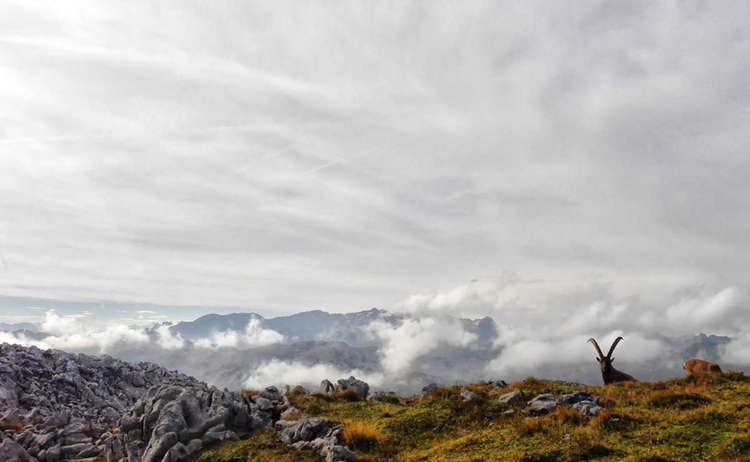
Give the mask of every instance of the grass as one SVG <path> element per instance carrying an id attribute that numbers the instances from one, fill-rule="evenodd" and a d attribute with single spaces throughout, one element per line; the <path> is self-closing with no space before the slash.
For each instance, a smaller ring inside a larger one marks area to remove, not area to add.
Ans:
<path id="1" fill-rule="evenodd" d="M 22 423 L 14 422 L 10 422 L 0 421 L 0 432 L 8 431 L 12 431 L 18 434 L 23 432 L 24 427 Z"/>
<path id="2" fill-rule="evenodd" d="M 195 462 L 319 462 L 319 457 L 310 451 L 297 451 L 280 444 L 273 430 L 266 430 L 255 433 L 252 438 L 242 441 L 224 443 L 214 448 L 202 452 L 199 457 L 192 460 Z"/>
<path id="3" fill-rule="evenodd" d="M 299 393 L 291 397 L 294 406 L 309 415 L 323 416 L 344 425 L 346 442 L 363 462 L 407 461 L 435 462 L 516 461 L 625 461 L 629 462 L 660 461 L 750 461 L 750 379 L 741 373 L 731 372 L 651 383 L 619 383 L 606 386 L 589 386 L 531 378 L 502 388 L 474 385 L 468 387 L 479 396 L 475 401 L 463 402 L 459 387 L 442 388 L 429 397 L 414 397 L 383 401 L 351 401 L 349 396 L 332 397 Z M 595 418 L 585 418 L 575 411 L 562 407 L 543 417 L 527 417 L 521 411 L 522 405 L 510 407 L 497 401 L 498 396 L 517 388 L 523 390 L 529 399 L 539 393 L 559 394 L 582 390 L 599 397 L 607 410 Z M 268 433 L 262 433 L 245 442 L 227 444 L 226 448 L 253 447 L 243 459 L 209 458 L 200 461 L 236 462 L 293 460 L 279 452 L 278 458 L 266 458 L 284 449 Z"/>

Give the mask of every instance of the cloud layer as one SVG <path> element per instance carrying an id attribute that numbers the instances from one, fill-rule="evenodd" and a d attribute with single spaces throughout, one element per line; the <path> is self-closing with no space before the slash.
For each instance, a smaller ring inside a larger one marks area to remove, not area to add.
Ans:
<path id="1" fill-rule="evenodd" d="M 304 5 L 288 1 L 205 5 L 190 1 L 120 4 L 9 1 L 0 6 L 0 121 L 0 292 L 11 295 L 80 300 L 110 299 L 170 304 L 245 306 L 280 313 L 315 307 L 336 311 L 388 305 L 422 289 L 453 286 L 468 278 L 496 278 L 509 268 L 528 278 L 611 284 L 615 293 L 658 298 L 697 284 L 748 287 L 748 207 L 748 93 L 750 5 L 744 2 L 578 2 L 574 5 L 551 5 L 547 2 L 332 2 Z"/>
<path id="2" fill-rule="evenodd" d="M 447 290 L 410 296 L 398 306 L 409 311 L 398 317 L 372 311 L 351 316 L 347 324 L 341 324 L 331 331 L 321 330 L 314 343 L 296 343 L 294 328 L 307 329 L 311 325 L 287 319 L 288 337 L 266 326 L 268 321 L 251 314 L 245 327 L 208 331 L 201 337 L 187 339 L 163 323 L 150 329 L 97 320 L 86 312 L 76 315 L 61 315 L 49 309 L 39 324 L 41 333 L 0 333 L 0 341 L 91 353 L 106 353 L 134 360 L 149 360 L 177 368 L 226 387 L 258 387 L 264 384 L 302 384 L 312 387 L 325 378 L 334 379 L 351 375 L 367 378 L 374 386 L 413 392 L 428 382 L 452 383 L 494 378 L 518 380 L 531 375 L 597 384 L 600 380 L 593 349 L 586 340 L 594 336 L 605 350 L 618 335 L 625 338 L 614 354 L 619 367 L 646 381 L 682 376 L 681 363 L 692 356 L 719 361 L 725 368 L 750 370 L 746 353 L 750 348 L 747 292 L 737 287 L 710 290 L 704 287 L 678 293 L 663 305 L 652 306 L 634 297 L 618 298 L 606 286 L 582 286 L 507 278 L 500 280 L 473 281 Z M 497 322 L 487 331 L 479 321 L 460 319 L 454 315 L 469 312 L 490 316 Z M 363 339 L 357 347 L 339 342 L 342 337 Z M 726 337 L 696 337 L 700 333 L 721 335 Z"/>

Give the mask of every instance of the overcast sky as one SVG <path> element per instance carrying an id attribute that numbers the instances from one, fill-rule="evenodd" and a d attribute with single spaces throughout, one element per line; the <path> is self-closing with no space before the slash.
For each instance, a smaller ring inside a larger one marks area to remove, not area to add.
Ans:
<path id="1" fill-rule="evenodd" d="M 46 2 L 1 0 L 0 5 L 0 295 L 63 300 L 98 300 L 177 305 L 242 307 L 271 315 L 317 308 L 335 311 L 399 307 L 419 294 L 439 294 L 475 280 L 546 287 L 577 287 L 658 304 L 686 291 L 744 291 L 750 282 L 750 2 L 684 2 L 466 2 L 278 1 Z"/>

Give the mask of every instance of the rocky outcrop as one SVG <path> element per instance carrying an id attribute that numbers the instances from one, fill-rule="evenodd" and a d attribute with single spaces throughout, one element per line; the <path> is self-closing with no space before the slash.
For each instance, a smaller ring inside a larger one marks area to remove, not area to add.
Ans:
<path id="1" fill-rule="evenodd" d="M 286 393 L 282 393 L 275 387 L 268 387 L 256 393 L 244 394 L 222 390 L 176 372 L 171 372 L 150 363 L 129 364 L 107 356 L 97 357 L 3 344 L 0 348 L 0 420 L 22 424 L 20 433 L 0 432 L 0 462 L 53 462 L 73 460 L 105 460 L 109 462 L 176 462 L 186 460 L 213 443 L 246 438 L 256 429 L 278 427 L 281 440 L 299 449 L 313 448 L 328 462 L 351 462 L 357 459 L 351 451 L 338 443 L 342 428 L 332 426 L 328 420 L 303 417 L 298 423 L 279 420 L 285 408 L 289 416 L 300 412 L 292 407 Z M 337 385 L 330 384 L 334 392 L 349 392 L 365 399 L 370 387 L 363 381 L 351 378 L 339 380 Z"/>
<path id="2" fill-rule="evenodd" d="M 366 399 L 369 393 L 370 386 L 367 383 L 352 376 L 347 379 L 338 379 L 335 389 L 337 393 L 353 393 L 361 399 Z"/>
<path id="3" fill-rule="evenodd" d="M 151 389 L 144 398 L 137 403 L 130 412 L 120 419 L 114 432 L 105 433 L 97 443 L 108 462 L 122 461 L 135 462 L 173 462 L 180 461 L 202 450 L 204 446 L 218 442 L 247 438 L 253 430 L 270 427 L 279 415 L 278 407 L 282 404 L 282 396 L 275 387 L 269 387 L 255 396 L 247 397 L 238 393 L 220 390 L 193 379 L 186 380 L 172 381 Z"/>
<path id="4" fill-rule="evenodd" d="M 319 453 L 326 462 L 353 462 L 357 460 L 353 452 L 346 447 L 339 444 L 343 430 L 342 426 L 333 426 L 328 419 L 317 417 L 304 417 L 296 422 L 280 420 L 275 426 L 279 433 L 280 440 L 298 450 L 309 449 Z"/>
<path id="5" fill-rule="evenodd" d="M 48 462 L 53 462 L 75 458 L 97 456 L 96 450 L 91 448 L 95 438 L 105 429 L 113 424 L 153 386 L 169 379 L 187 378 L 181 374 L 169 371 L 152 363 L 131 364 L 106 356 L 97 357 L 2 343 L 0 347 L 0 421 L 23 423 L 23 432 L 12 437 L 13 441 L 25 450 L 29 457 Z"/>
<path id="6" fill-rule="evenodd" d="M 576 409 L 584 415 L 590 417 L 597 415 L 605 409 L 599 403 L 599 399 L 586 392 L 579 391 L 574 393 L 564 394 L 559 397 L 549 393 L 538 395 L 530 401 L 524 410 L 525 413 L 536 416 L 546 414 L 551 412 L 559 406 L 565 406 L 569 408 Z"/>
<path id="7" fill-rule="evenodd" d="M 468 389 L 464 388 L 462 388 L 460 392 L 461 399 L 465 402 L 469 402 L 474 401 L 478 399 L 478 395 L 474 392 Z"/>
<path id="8" fill-rule="evenodd" d="M 333 383 L 326 379 L 324 379 L 321 383 L 319 388 L 319 392 L 326 395 L 332 395 L 335 391 L 335 387 Z"/>
<path id="9" fill-rule="evenodd" d="M 326 379 L 322 381 L 319 388 L 319 392 L 331 396 L 338 393 L 351 393 L 360 399 L 367 399 L 370 389 L 369 384 L 352 376 L 347 379 L 339 379 L 335 385 L 330 381 Z"/>
<path id="10" fill-rule="evenodd" d="M 499 397 L 499 401 L 511 406 L 521 403 L 525 398 L 524 394 L 520 389 L 516 389 L 508 393 L 504 394 Z"/>
<path id="11" fill-rule="evenodd" d="M 26 450 L 13 440 L 2 433 L 0 433 L 0 456 L 2 456 L 2 461 L 7 462 L 36 462 L 39 460 L 30 456 Z"/>

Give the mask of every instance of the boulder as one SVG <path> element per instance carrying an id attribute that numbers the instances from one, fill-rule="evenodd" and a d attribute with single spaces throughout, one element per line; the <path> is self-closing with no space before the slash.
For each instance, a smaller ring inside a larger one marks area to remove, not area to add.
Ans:
<path id="1" fill-rule="evenodd" d="M 357 395 L 361 399 L 366 399 L 368 395 L 369 391 L 369 386 L 367 383 L 352 376 L 347 379 L 339 379 L 335 387 L 335 391 L 339 393 L 351 392 Z"/>
<path id="2" fill-rule="evenodd" d="M 290 445 L 301 441 L 305 442 L 309 442 L 325 435 L 331 427 L 330 420 L 318 417 L 304 417 L 297 421 L 286 424 L 277 423 L 277 428 L 279 431 L 279 439 L 283 442 Z"/>
<path id="3" fill-rule="evenodd" d="M 508 393 L 504 394 L 499 397 L 499 401 L 511 406 L 516 405 L 521 403 L 525 400 L 525 396 L 522 390 L 516 389 Z"/>
<path id="4" fill-rule="evenodd" d="M 334 393 L 336 388 L 335 387 L 333 383 L 326 379 L 324 379 L 321 383 L 319 388 L 319 392 L 330 396 Z"/>
<path id="5" fill-rule="evenodd" d="M 538 395 L 530 401 L 523 411 L 531 415 L 541 415 L 546 414 L 554 410 L 560 404 L 553 394 L 548 393 Z"/>
<path id="6" fill-rule="evenodd" d="M 559 400 L 562 405 L 571 406 L 579 402 L 584 401 L 594 401 L 598 402 L 598 398 L 596 398 L 590 394 L 586 392 L 580 391 L 575 392 L 561 395 Z"/>
<path id="7" fill-rule="evenodd" d="M 474 392 L 468 389 L 464 388 L 462 388 L 460 392 L 461 397 L 464 402 L 470 402 L 476 400 L 479 396 Z"/>
<path id="8" fill-rule="evenodd" d="M 11 438 L 32 457 L 45 461 L 55 462 L 70 458 L 83 458 L 100 456 L 102 451 L 94 442 L 108 427 L 112 427 L 137 401 L 145 396 L 149 388 L 172 379 L 183 379 L 188 377 L 150 363 L 131 364 L 106 356 L 92 356 L 16 345 L 0 344 L 0 420 L 24 423 L 24 432 Z"/>
<path id="9" fill-rule="evenodd" d="M 174 381 L 151 389 L 143 400 L 118 422 L 121 432 L 116 435 L 100 439 L 99 443 L 104 446 L 106 459 L 116 461 L 124 458 L 146 462 L 179 461 L 191 456 L 205 445 L 247 437 L 255 429 L 269 427 L 278 413 L 274 403 L 278 403 L 260 395 L 245 399 L 238 393 L 223 391 L 193 379 L 180 381 Z M 266 396 L 279 397 L 278 390 L 266 389 Z"/>
<path id="10" fill-rule="evenodd" d="M 507 386 L 508 384 L 503 380 L 496 380 L 492 379 L 494 380 L 488 380 L 486 383 L 492 388 L 503 388 Z"/>
<path id="11" fill-rule="evenodd" d="M 276 425 L 280 440 L 298 450 L 308 449 L 317 452 L 327 462 L 356 462 L 356 457 L 353 452 L 344 446 L 339 445 L 343 429 L 340 425 L 334 427 L 328 419 L 316 417 L 303 417 L 298 422 L 278 421 Z"/>
<path id="12" fill-rule="evenodd" d="M 14 441 L 0 432 L 0 455 L 2 458 L 3 462 L 39 462 L 37 458 L 30 456 L 26 450 Z"/>
<path id="13" fill-rule="evenodd" d="M 575 409 L 585 416 L 590 417 L 596 416 L 605 409 L 592 400 L 582 400 L 570 406 L 573 409 Z"/>

